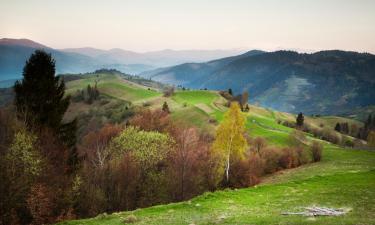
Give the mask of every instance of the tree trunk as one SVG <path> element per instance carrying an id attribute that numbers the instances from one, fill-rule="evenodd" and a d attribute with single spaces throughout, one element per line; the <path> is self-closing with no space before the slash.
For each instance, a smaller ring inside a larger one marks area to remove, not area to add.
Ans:
<path id="1" fill-rule="evenodd" d="M 229 182 L 229 176 L 230 162 L 230 154 L 228 154 L 227 158 L 226 173 L 226 180 L 228 184 Z"/>

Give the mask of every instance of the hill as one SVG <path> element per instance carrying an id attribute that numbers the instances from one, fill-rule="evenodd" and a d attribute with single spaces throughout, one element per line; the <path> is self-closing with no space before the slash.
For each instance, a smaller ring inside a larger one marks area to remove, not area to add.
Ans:
<path id="1" fill-rule="evenodd" d="M 126 212 L 120 212 L 109 215 L 100 213 L 96 218 L 64 222 L 60 224 L 122 224 L 129 218 L 136 218 L 129 222 L 136 224 L 373 224 L 375 220 L 373 216 L 375 207 L 375 152 L 345 148 L 323 141 L 324 146 L 323 161 L 316 163 L 308 164 L 295 169 L 286 170 L 263 178 L 260 185 L 253 187 L 236 190 L 225 190 L 205 194 L 184 202 L 158 206 Z M 141 94 L 150 89 L 116 75 L 100 74 L 94 74 L 67 83 L 68 91 L 73 92 L 79 87 L 84 87 L 99 78 L 98 85 L 100 92 L 111 97 L 130 101 L 141 107 L 161 108 L 162 102 L 167 101 L 174 119 L 200 125 L 202 129 L 213 130 L 214 126 L 208 119 L 214 118 L 220 121 L 225 110 L 223 98 L 216 91 L 195 90 L 177 91 L 172 97 L 166 98 L 156 89 L 152 96 Z M 252 105 L 249 112 L 245 113 L 247 120 L 247 130 L 251 137 L 265 137 L 271 145 L 286 146 L 289 134 L 293 129 L 279 124 L 278 120 L 294 120 L 296 115 L 266 109 Z M 339 217 L 322 217 L 282 216 L 281 212 L 299 212 L 304 207 L 315 206 L 320 206 L 338 208 L 344 208 L 349 213 Z M 357 121 L 339 117 L 306 117 L 306 121 L 317 126 L 323 126 L 333 130 L 334 124 L 338 122 L 345 122 L 363 125 Z M 308 142 L 316 139 L 308 134 Z M 138 97 L 134 98 L 133 92 L 139 92 Z M 131 91 L 122 92 L 122 90 L 131 88 Z M 150 103 L 144 106 L 144 102 Z"/>
<path id="2" fill-rule="evenodd" d="M 303 111 L 308 114 L 350 114 L 353 110 L 375 104 L 374 96 L 375 92 L 375 56 L 371 54 L 339 51 L 324 51 L 311 54 L 301 54 L 289 51 L 265 52 L 252 52 L 238 56 L 216 60 L 205 63 L 197 63 L 185 64 L 143 73 L 144 77 L 151 77 L 155 80 L 197 89 L 204 88 L 219 90 L 226 90 L 230 88 L 238 94 L 246 90 L 250 92 L 250 102 L 257 103 L 265 107 L 270 107 L 280 111 L 295 112 Z"/>
<path id="3" fill-rule="evenodd" d="M 57 73 L 84 73 L 103 68 L 116 69 L 126 73 L 137 74 L 149 70 L 155 69 L 156 67 L 169 66 L 187 62 L 201 62 L 237 54 L 241 53 L 241 50 L 187 50 L 183 51 L 173 50 L 167 50 L 143 53 L 139 53 L 116 48 L 117 49 L 104 50 L 92 48 L 79 48 L 55 49 L 27 39 L 16 39 L 4 38 L 0 40 L 0 81 L 7 80 L 12 80 L 19 79 L 22 75 L 22 69 L 25 62 L 36 49 L 43 49 L 52 54 L 57 63 Z"/>

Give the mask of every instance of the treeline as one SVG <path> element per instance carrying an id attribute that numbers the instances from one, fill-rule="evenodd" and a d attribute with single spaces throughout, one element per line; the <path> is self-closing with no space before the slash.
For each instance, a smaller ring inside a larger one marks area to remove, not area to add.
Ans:
<path id="1" fill-rule="evenodd" d="M 246 91 L 243 92 L 243 93 L 236 95 L 234 95 L 232 89 L 230 88 L 226 91 L 220 91 L 219 94 L 227 100 L 227 105 L 228 107 L 231 103 L 232 102 L 237 102 L 239 105 L 241 109 L 241 111 L 246 112 L 247 112 L 250 110 L 248 102 L 249 97 L 249 93 Z"/>
<path id="2" fill-rule="evenodd" d="M 333 129 L 320 124 L 319 127 L 314 126 L 309 123 L 304 121 L 304 117 L 302 113 L 299 113 L 297 117 L 295 122 L 284 120 L 286 121 L 278 120 L 278 123 L 288 127 L 295 128 L 304 132 L 312 134 L 316 138 L 318 138 L 329 142 L 347 147 L 371 147 L 375 145 L 372 141 L 375 134 L 375 119 L 372 119 L 371 114 L 365 122 L 363 127 L 358 127 L 355 123 L 350 124 L 347 122 L 336 123 L 335 127 Z"/>

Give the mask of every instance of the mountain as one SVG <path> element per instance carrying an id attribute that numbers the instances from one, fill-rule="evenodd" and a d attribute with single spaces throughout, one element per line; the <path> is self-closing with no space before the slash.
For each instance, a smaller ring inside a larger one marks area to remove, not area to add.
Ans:
<path id="1" fill-rule="evenodd" d="M 212 61 L 205 63 L 189 63 L 142 73 L 143 77 L 150 77 L 154 80 L 192 88 L 205 88 L 219 90 L 226 90 L 230 87 L 237 95 L 243 91 L 250 91 L 250 102 L 256 102 L 264 106 L 287 112 L 297 112 L 301 111 L 310 114 L 349 114 L 351 110 L 375 104 L 375 56 L 370 54 L 334 50 L 332 51 L 325 51 L 309 54 L 302 54 L 290 51 L 262 52 L 253 51 L 237 56 Z"/>
<path id="2" fill-rule="evenodd" d="M 105 50 L 87 47 L 83 48 L 54 49 L 42 44 L 26 39 L 16 39 L 4 38 L 0 40 L 0 81 L 19 79 L 22 75 L 22 70 L 25 62 L 36 49 L 43 49 L 52 54 L 56 61 L 56 65 L 57 73 L 83 73 L 92 71 L 103 68 L 111 68 L 119 70 L 125 73 L 135 74 L 161 67 L 171 66 L 187 62 L 202 62 L 226 56 L 239 54 L 242 50 L 184 50 L 182 51 L 168 50 L 140 53 L 125 50 L 117 48 Z"/>
<path id="3" fill-rule="evenodd" d="M 116 48 L 108 50 L 103 50 L 91 48 L 72 48 L 68 49 L 62 49 L 62 51 L 67 52 L 72 52 L 81 54 L 96 58 L 98 60 L 105 63 L 128 64 L 135 64 L 148 65 L 154 67 L 163 67 L 175 65 L 188 62 L 204 62 L 215 59 L 236 55 L 243 53 L 243 50 L 172 50 L 168 49 L 160 51 L 156 51 L 141 53 Z"/>

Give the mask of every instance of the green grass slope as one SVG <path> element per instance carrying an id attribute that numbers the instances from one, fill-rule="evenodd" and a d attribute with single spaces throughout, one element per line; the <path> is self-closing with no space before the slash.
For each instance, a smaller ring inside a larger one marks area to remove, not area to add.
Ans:
<path id="1" fill-rule="evenodd" d="M 75 80 L 67 83 L 67 93 L 72 94 L 77 90 L 86 88 L 88 84 L 89 85 L 94 86 L 96 81 L 98 81 L 97 86 L 100 92 L 101 93 L 113 97 L 128 101 L 135 101 L 148 99 L 154 97 L 161 96 L 161 93 L 152 89 L 148 90 L 147 88 L 142 86 L 125 80 L 119 77 L 114 75 L 104 74 L 97 74 L 95 75 L 87 75 L 87 78 L 83 79 Z"/>
<path id="2" fill-rule="evenodd" d="M 206 193 L 189 201 L 158 206 L 127 212 L 114 213 L 110 215 L 100 215 L 95 218 L 64 222 L 60 223 L 69 225 L 78 224 L 124 224 L 124 220 L 131 215 L 137 218 L 135 224 L 289 224 L 375 224 L 375 152 L 343 148 L 324 142 L 323 158 L 321 162 L 309 164 L 293 169 L 281 171 L 275 174 L 263 178 L 262 183 L 258 186 L 236 190 L 225 190 L 212 193 Z M 208 91 L 179 91 L 171 98 L 156 96 L 149 98 L 154 107 L 161 107 L 162 102 L 167 101 L 172 112 L 172 119 L 181 120 L 202 127 L 209 127 L 214 131 L 214 125 L 208 123 L 209 118 L 214 118 L 220 121 L 225 110 L 222 106 L 223 100 L 217 93 Z M 261 136 L 266 138 L 270 145 L 287 146 L 287 138 L 292 129 L 278 124 L 276 120 L 294 120 L 294 115 L 265 109 L 260 107 L 250 106 L 250 112 L 246 113 L 247 119 L 246 127 L 251 137 Z M 286 216 L 280 214 L 283 212 L 296 212 L 301 211 L 303 207 L 314 206 L 312 205 L 339 208 L 344 208 L 349 211 L 346 215 L 335 217 L 320 217 Z M 339 117 L 322 117 L 318 119 L 308 118 L 306 120 L 315 120 L 316 124 L 332 127 L 337 121 L 344 122 L 349 120 Z M 137 98 L 139 102 L 143 98 Z"/>

